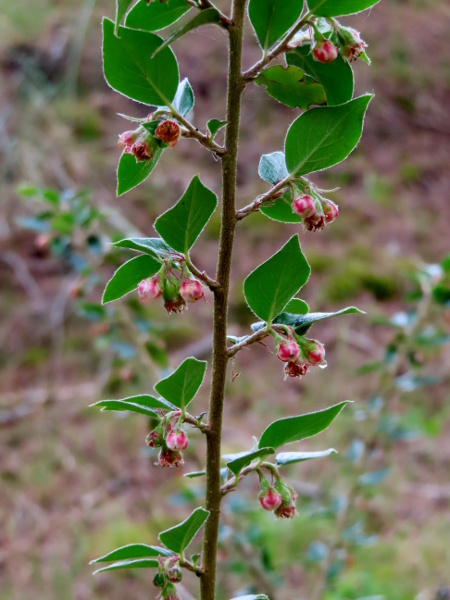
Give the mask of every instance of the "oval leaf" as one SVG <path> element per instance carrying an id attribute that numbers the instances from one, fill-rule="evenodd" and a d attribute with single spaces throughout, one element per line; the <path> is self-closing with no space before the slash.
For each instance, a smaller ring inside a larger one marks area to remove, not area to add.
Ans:
<path id="1" fill-rule="evenodd" d="M 92 560 L 90 564 L 102 562 L 109 562 L 119 560 L 124 560 L 140 558 L 163 556 L 171 556 L 172 552 L 164 548 L 155 546 L 151 546 L 140 543 L 135 544 L 131 544 L 118 548 L 99 558 Z"/>
<path id="2" fill-rule="evenodd" d="M 238 475 L 243 468 L 251 464 L 253 460 L 267 456 L 275 452 L 274 448 L 268 447 L 260 448 L 260 449 L 249 452 L 245 452 L 234 455 L 228 455 L 223 457 L 226 459 L 232 459 L 227 462 L 227 466 L 234 475 Z"/>
<path id="3" fill-rule="evenodd" d="M 335 17 L 354 14 L 361 12 L 377 4 L 381 0 L 307 0 L 308 8 L 314 15 L 326 17 Z"/>
<path id="4" fill-rule="evenodd" d="M 277 448 L 283 445 L 302 440 L 313 436 L 325 430 L 337 416 L 342 409 L 349 401 L 346 401 L 323 410 L 298 416 L 284 418 L 271 423 L 262 434 L 259 444 L 260 447 L 272 447 Z"/>
<path id="5" fill-rule="evenodd" d="M 293 108 L 297 107 L 306 110 L 312 105 L 323 105 L 327 103 L 326 93 L 323 87 L 318 83 L 312 80 L 307 80 L 303 70 L 296 66 L 291 66 L 285 68 L 279 64 L 263 71 L 255 80 L 256 85 L 266 85 L 266 92 L 276 100 L 288 106 Z"/>
<path id="6" fill-rule="evenodd" d="M 160 263 L 150 256 L 145 255 L 135 257 L 124 264 L 117 270 L 107 284 L 102 299 L 103 304 L 116 300 L 136 289 L 140 282 L 144 279 L 153 275 L 158 272 L 161 267 Z"/>
<path id="7" fill-rule="evenodd" d="M 309 329 L 314 323 L 331 318 L 350 314 L 365 314 L 364 312 L 355 307 L 349 307 L 333 313 L 309 313 L 298 317 L 294 320 L 293 324 L 295 331 L 298 335 L 305 335 Z"/>
<path id="8" fill-rule="evenodd" d="M 151 33 L 123 27 L 119 27 L 117 38 L 114 32 L 114 23 L 108 19 L 103 20 L 103 66 L 106 80 L 111 87 L 125 96 L 137 101 L 150 105 L 168 105 L 173 99 L 176 93 L 179 81 L 179 75 L 177 61 L 172 51 L 167 48 L 155 58 L 151 58 L 152 53 L 161 45 L 162 39 Z"/>
<path id="9" fill-rule="evenodd" d="M 182 554 L 184 550 L 189 544 L 207 519 L 210 513 L 201 507 L 199 507 L 185 520 L 181 523 L 159 534 L 160 541 L 169 549 L 178 554 Z"/>
<path id="10" fill-rule="evenodd" d="M 291 194 L 288 190 L 279 198 L 274 201 L 261 205 L 260 212 L 273 220 L 286 223 L 299 223 L 303 220 L 299 216 L 292 211 L 292 198 Z"/>
<path id="11" fill-rule="evenodd" d="M 163 399 L 159 399 L 149 395 L 140 395 L 118 400 L 101 400 L 89 406 L 94 407 L 99 407 L 105 411 L 128 411 L 153 416 L 158 414 L 156 410 L 173 410 L 174 406 L 170 403 Z"/>
<path id="12" fill-rule="evenodd" d="M 138 29 L 151 32 L 165 28 L 174 23 L 191 8 L 184 0 L 167 0 L 163 2 L 158 1 L 148 4 L 147 0 L 140 0 L 129 13 L 126 19 L 126 26 L 130 28 Z"/>
<path id="13" fill-rule="evenodd" d="M 303 4 L 302 0 L 250 0 L 248 9 L 249 17 L 254 29 L 261 48 L 265 52 L 276 42 L 283 37 L 300 16 L 303 9 Z"/>
<path id="14" fill-rule="evenodd" d="M 342 162 L 352 151 L 358 143 L 362 133 L 364 116 L 372 95 L 365 95 L 340 106 L 314 108 L 302 114 L 290 127 L 286 139 L 285 147 L 286 163 L 289 173 L 294 176 L 299 176 L 325 169 Z"/>
<path id="15" fill-rule="evenodd" d="M 175 97 L 173 101 L 173 106 L 178 113 L 184 117 L 193 109 L 195 100 L 193 90 L 187 78 L 184 78 L 180 83 L 177 90 Z"/>
<path id="16" fill-rule="evenodd" d="M 156 221 L 154 225 L 155 229 L 168 244 L 181 253 L 186 254 L 194 244 L 209 220 L 217 205 L 217 196 L 201 182 L 198 176 L 195 176 L 187 189 L 177 204 L 160 216 Z"/>
<path id="17" fill-rule="evenodd" d="M 117 197 L 119 197 L 137 186 L 141 183 L 148 177 L 155 167 L 164 149 L 159 147 L 155 147 L 153 153 L 151 160 L 137 162 L 134 156 L 123 152 L 119 161 L 117 172 Z"/>
<path id="18" fill-rule="evenodd" d="M 178 255 L 173 248 L 172 248 L 163 240 L 159 238 L 127 238 L 113 243 L 113 246 L 125 248 L 145 253 L 161 261 L 168 259 L 174 259 Z"/>
<path id="19" fill-rule="evenodd" d="M 178 368 L 168 377 L 160 381 L 154 386 L 156 391 L 175 406 L 182 409 L 186 408 L 195 396 L 203 381 L 207 365 L 206 361 L 200 361 L 195 358 L 191 357 L 184 360 Z"/>
<path id="20" fill-rule="evenodd" d="M 281 466 L 297 463 L 316 458 L 320 458 L 328 456 L 332 454 L 337 453 L 336 450 L 332 448 L 324 451 L 308 452 L 291 452 L 281 453 L 276 456 L 276 465 Z"/>
<path id="21" fill-rule="evenodd" d="M 252 311 L 260 318 L 269 323 L 279 313 L 306 282 L 310 273 L 310 268 L 301 250 L 297 234 L 286 243 L 284 247 L 251 273 L 244 282 L 244 293 L 248 304 Z"/>
<path id="22" fill-rule="evenodd" d="M 121 569 L 147 568 L 155 568 L 159 567 L 159 561 L 156 559 L 136 559 L 138 560 L 123 561 L 112 564 L 94 571 L 93 575 L 103 572 Z"/>
<path id="23" fill-rule="evenodd" d="M 265 181 L 274 185 L 289 175 L 286 165 L 284 153 L 280 151 L 277 151 L 270 154 L 263 155 L 260 160 L 258 171 L 259 176 Z"/>

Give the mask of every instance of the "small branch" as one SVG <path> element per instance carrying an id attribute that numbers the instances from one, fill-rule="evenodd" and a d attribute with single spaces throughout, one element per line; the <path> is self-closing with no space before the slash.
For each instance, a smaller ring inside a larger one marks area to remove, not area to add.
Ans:
<path id="1" fill-rule="evenodd" d="M 221 286 L 218 281 L 208 276 L 205 271 L 201 271 L 192 263 L 188 253 L 186 253 L 185 257 L 186 265 L 191 273 L 196 277 L 205 283 L 209 288 L 212 292 L 213 291 Z"/>
<path id="2" fill-rule="evenodd" d="M 172 104 L 168 103 L 169 105 L 168 107 L 173 116 L 183 125 L 188 132 L 184 137 L 191 137 L 196 139 L 199 143 L 218 156 L 222 156 L 227 153 L 227 149 L 217 144 L 208 136 L 202 133 L 196 128 L 178 112 Z"/>
<path id="3" fill-rule="evenodd" d="M 311 12 L 308 12 L 296 23 L 282 40 L 277 44 L 274 47 L 269 53 L 265 55 L 249 69 L 243 73 L 243 77 L 246 82 L 254 80 L 259 74 L 263 68 L 280 54 L 286 51 L 288 43 L 289 43 L 298 31 L 304 27 L 311 16 Z"/>
<path id="4" fill-rule="evenodd" d="M 207 433 L 210 429 L 208 425 L 200 421 L 195 417 L 189 413 L 185 413 L 183 420 L 183 422 L 189 423 L 197 428 L 203 433 Z"/>
<path id="5" fill-rule="evenodd" d="M 180 567 L 181 567 L 194 573 L 198 576 L 204 575 L 204 571 L 198 567 L 194 566 L 194 564 L 190 561 L 186 559 L 180 559 L 180 563 L 179 561 Z"/>
<path id="6" fill-rule="evenodd" d="M 268 336 L 269 334 L 266 328 L 263 328 L 245 339 L 241 342 L 234 345 L 228 348 L 228 357 L 231 358 L 235 356 L 240 350 L 254 343 L 258 342 L 262 339 Z"/>
<path id="7" fill-rule="evenodd" d="M 273 200 L 277 199 L 279 197 L 279 193 L 289 184 L 292 178 L 290 174 L 287 177 L 281 180 L 266 193 L 257 197 L 253 202 L 241 209 L 236 212 L 236 218 L 238 221 L 243 219 L 252 213 L 258 211 L 262 205 Z"/>
<path id="8" fill-rule="evenodd" d="M 254 471 L 259 468 L 259 464 L 250 465 L 242 469 L 238 477 L 234 477 L 229 479 L 226 483 L 221 486 L 221 495 L 224 496 L 229 493 L 235 490 L 240 481 L 246 476 L 250 473 Z"/>
<path id="9" fill-rule="evenodd" d="M 219 13 L 221 21 L 221 25 L 227 30 L 230 24 L 230 19 L 217 8 L 214 3 L 209 0 L 199 0 L 198 4 L 193 5 L 190 1 L 186 0 L 190 4 L 194 6 L 200 10 L 204 10 L 209 8 L 213 8 Z"/>

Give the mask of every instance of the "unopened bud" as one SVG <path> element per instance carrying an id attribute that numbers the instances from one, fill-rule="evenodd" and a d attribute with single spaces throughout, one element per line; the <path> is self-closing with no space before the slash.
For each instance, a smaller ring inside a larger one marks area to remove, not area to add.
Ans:
<path id="1" fill-rule="evenodd" d="M 277 349 L 277 356 L 281 361 L 286 362 L 295 362 L 299 356 L 300 352 L 298 345 L 295 341 L 291 340 L 292 341 L 286 341 L 280 343 Z"/>
<path id="2" fill-rule="evenodd" d="M 323 345 L 319 342 L 315 340 L 309 340 L 305 339 L 305 341 L 301 347 L 303 359 L 311 366 L 326 365 L 325 356 L 325 349 Z"/>
<path id="3" fill-rule="evenodd" d="M 326 224 L 333 222 L 337 218 L 339 214 L 339 210 L 337 205 L 330 200 L 324 200 L 322 203 L 322 208 L 325 218 Z"/>
<path id="4" fill-rule="evenodd" d="M 275 485 L 276 490 L 279 492 L 282 498 L 282 501 L 280 505 L 275 511 L 275 515 L 280 518 L 291 518 L 296 516 L 296 502 L 297 496 L 295 492 L 291 486 L 281 479 L 279 479 Z"/>
<path id="5" fill-rule="evenodd" d="M 150 278 L 143 280 L 139 283 L 138 290 L 138 294 L 141 300 L 145 302 L 153 300 L 158 298 L 162 294 L 162 290 L 160 284 L 159 276 L 155 276 Z"/>
<path id="6" fill-rule="evenodd" d="M 367 45 L 361 38 L 359 32 L 353 28 L 340 26 L 339 29 L 338 34 L 342 44 L 340 48 L 340 53 L 342 57 L 350 62 L 359 57 L 364 51 Z"/>
<path id="7" fill-rule="evenodd" d="M 329 40 L 323 39 L 317 41 L 314 47 L 313 52 L 313 57 L 317 62 L 324 63 L 331 63 L 337 58 L 338 54 L 338 50 L 334 44 Z"/>
<path id="8" fill-rule="evenodd" d="M 316 212 L 316 205 L 314 199 L 310 196 L 305 194 L 295 199 L 292 204 L 292 208 L 293 212 L 299 216 L 300 218 L 305 219 L 312 217 Z"/>
<path id="9" fill-rule="evenodd" d="M 123 132 L 119 137 L 118 144 L 124 148 L 124 152 L 130 154 L 132 153 L 132 148 L 139 134 L 138 130 L 130 131 Z"/>
<path id="10" fill-rule="evenodd" d="M 268 511 L 273 511 L 280 507 L 282 503 L 282 497 L 280 493 L 273 487 L 269 487 L 267 491 L 261 493 L 259 497 L 260 505 L 261 503 L 262 508 Z"/>
<path id="11" fill-rule="evenodd" d="M 182 298 L 186 301 L 192 303 L 196 302 L 204 297 L 204 290 L 202 284 L 196 279 L 190 278 L 186 278 L 181 284 L 179 292 Z"/>
<path id="12" fill-rule="evenodd" d="M 178 583 L 182 581 L 182 573 L 181 569 L 177 566 L 174 566 L 166 571 L 167 578 L 168 578 L 170 582 L 174 583 Z"/>
<path id="13" fill-rule="evenodd" d="M 188 445 L 188 439 L 185 433 L 180 429 L 177 429 L 170 431 L 166 439 L 166 444 L 169 449 L 173 451 L 182 451 L 186 449 Z"/>
<path id="14" fill-rule="evenodd" d="M 166 582 L 166 577 L 163 573 L 159 572 L 158 572 L 153 579 L 153 585 L 158 588 L 162 588 L 165 586 Z"/>
<path id="15" fill-rule="evenodd" d="M 166 145 L 170 147 L 174 147 L 177 143 L 180 136 L 180 128 L 178 124 L 173 121 L 165 120 L 158 125 L 155 132 L 155 137 L 160 140 Z"/>
<path id="16" fill-rule="evenodd" d="M 134 144 L 131 149 L 131 153 L 135 156 L 137 162 L 142 162 L 151 160 L 153 156 L 153 150 L 150 144 L 146 140 L 141 139 Z"/>
<path id="17" fill-rule="evenodd" d="M 149 447 L 154 448 L 159 447 L 163 445 L 164 439 L 162 432 L 162 428 L 161 427 L 157 427 L 157 428 L 153 430 L 148 434 L 146 438 L 146 442 Z"/>

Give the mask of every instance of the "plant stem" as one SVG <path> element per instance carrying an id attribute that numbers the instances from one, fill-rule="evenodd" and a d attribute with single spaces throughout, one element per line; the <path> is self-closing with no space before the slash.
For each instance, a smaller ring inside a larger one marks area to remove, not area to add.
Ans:
<path id="1" fill-rule="evenodd" d="M 213 334 L 212 381 L 209 408 L 209 430 L 206 434 L 207 439 L 206 476 L 206 509 L 211 512 L 205 527 L 202 556 L 202 569 L 204 573 L 200 578 L 201 600 L 215 600 L 215 592 L 218 532 L 219 526 L 221 496 L 220 489 L 221 485 L 220 474 L 222 420 L 228 356 L 226 335 L 231 261 L 236 223 L 235 213 L 238 145 L 241 99 L 243 84 L 241 73 L 242 43 L 246 0 L 233 0 L 232 17 L 229 28 L 229 54 L 227 104 L 226 154 L 222 155 L 222 213 L 219 254 L 216 279 L 221 287 L 214 289 L 214 317 Z"/>

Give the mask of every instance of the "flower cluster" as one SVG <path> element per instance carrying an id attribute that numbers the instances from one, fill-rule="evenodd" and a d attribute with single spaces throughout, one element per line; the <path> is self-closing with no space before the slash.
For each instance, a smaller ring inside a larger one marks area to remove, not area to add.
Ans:
<path id="1" fill-rule="evenodd" d="M 158 464 L 162 467 L 177 467 L 184 464 L 183 456 L 182 452 L 188 447 L 189 440 L 186 434 L 181 427 L 182 415 L 181 411 L 175 411 L 162 416 L 159 425 L 149 433 L 146 439 L 147 445 L 152 448 L 160 448 L 158 459 Z"/>
<path id="2" fill-rule="evenodd" d="M 306 374 L 310 367 L 317 366 L 326 367 L 324 346 L 319 341 L 305 338 L 296 334 L 292 328 L 283 328 L 275 327 L 272 333 L 277 341 L 277 356 L 285 365 L 284 369 L 285 373 L 285 377 L 298 377 L 300 378 Z"/>
<path id="3" fill-rule="evenodd" d="M 164 306 L 168 314 L 183 312 L 186 308 L 188 303 L 194 303 L 205 297 L 203 286 L 200 281 L 190 276 L 184 264 L 181 266 L 181 280 L 176 277 L 176 270 L 172 262 L 166 261 L 159 272 L 152 277 L 142 280 L 138 286 L 138 294 L 141 301 L 146 302 L 154 300 L 162 296 L 164 302 Z"/>
<path id="4" fill-rule="evenodd" d="M 164 120 L 160 122 L 156 120 L 151 120 L 141 125 L 137 129 L 124 132 L 119 137 L 118 144 L 124 148 L 124 152 L 134 156 L 137 162 L 150 161 L 153 157 L 157 148 L 174 147 L 177 143 L 181 133 L 180 127 L 175 121 L 169 120 Z"/>
<path id="5" fill-rule="evenodd" d="M 164 600 L 181 600 L 177 592 L 175 584 L 182 581 L 182 572 L 180 568 L 180 557 L 175 555 L 168 558 L 169 557 L 162 556 L 158 557 L 159 565 L 159 569 L 153 580 L 153 585 L 161 590 L 161 598 Z"/>
<path id="6" fill-rule="evenodd" d="M 332 222 L 338 217 L 339 211 L 338 207 L 335 203 L 316 194 L 314 198 L 311 194 L 303 194 L 292 199 L 292 211 L 302 219 L 303 223 L 304 229 L 310 231 L 314 231 L 322 229 L 328 224 Z"/>
<path id="7" fill-rule="evenodd" d="M 265 510 L 274 512 L 275 516 L 279 518 L 291 518 L 297 515 L 296 506 L 297 494 L 293 488 L 282 479 L 274 465 L 270 465 L 270 469 L 270 473 L 272 478 L 272 484 L 270 484 L 260 469 L 258 473 L 260 477 L 260 486 L 261 490 L 259 496 L 259 500 L 262 507 Z M 267 468 L 269 465 L 266 462 Z"/>

